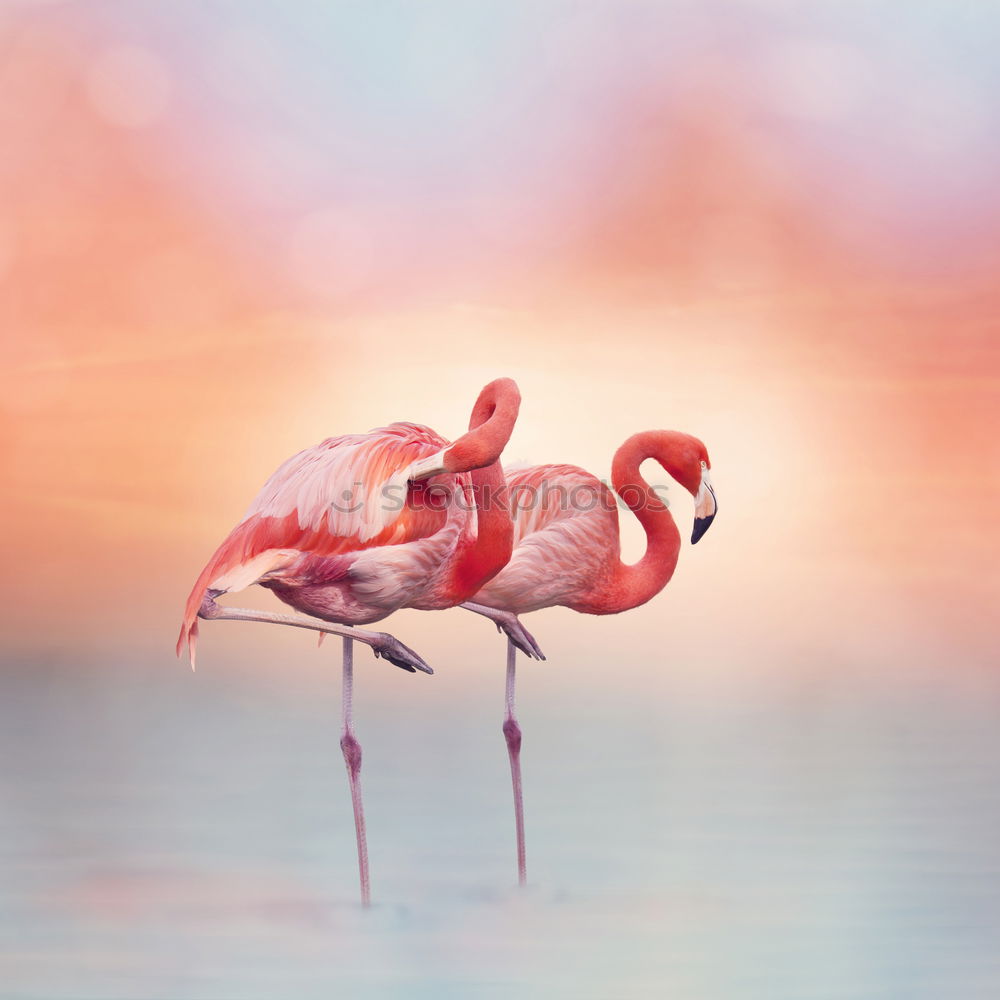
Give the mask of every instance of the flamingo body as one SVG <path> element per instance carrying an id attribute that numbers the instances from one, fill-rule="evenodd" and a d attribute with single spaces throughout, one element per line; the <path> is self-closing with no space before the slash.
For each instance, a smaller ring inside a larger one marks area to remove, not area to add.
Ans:
<path id="1" fill-rule="evenodd" d="M 609 614 L 624 610 L 623 604 L 634 605 L 620 583 L 620 528 L 616 497 L 606 484 L 584 469 L 575 466 L 548 464 L 508 471 L 506 477 L 514 524 L 514 548 L 510 562 L 473 597 L 474 602 L 519 614 L 554 606 L 565 606 L 582 613 Z M 662 554 L 662 573 L 672 574 L 679 551 L 679 535 L 676 546 L 666 547 Z M 655 595 L 648 592 L 644 601 Z"/>
<path id="2" fill-rule="evenodd" d="M 204 599 L 259 583 L 295 609 L 327 621 L 353 625 L 372 623 L 404 607 L 433 610 L 451 607 L 467 599 L 507 562 L 513 542 L 509 511 L 499 502 L 477 511 L 477 497 L 484 488 L 504 497 L 504 479 L 497 459 L 516 418 L 519 396 L 511 380 L 499 380 L 484 389 L 473 415 L 471 431 L 453 445 L 428 427 L 401 421 L 365 434 L 334 437 L 292 456 L 276 470 L 200 574 L 188 598 L 177 650 L 196 639 L 198 614 Z M 460 449 L 459 457 L 436 467 L 435 458 Z M 419 480 L 429 463 L 439 475 Z"/>
<path id="3" fill-rule="evenodd" d="M 553 606 L 565 606 L 579 612 L 598 615 L 616 614 L 646 603 L 666 586 L 677 567 L 681 538 L 668 506 L 640 475 L 641 462 L 652 457 L 695 498 L 695 523 L 691 542 L 697 542 L 716 515 L 716 504 L 710 481 L 707 451 L 698 439 L 674 431 L 647 431 L 632 436 L 616 452 L 612 467 L 613 492 L 593 475 L 573 465 L 543 465 L 508 471 L 506 480 L 514 525 L 514 550 L 509 563 L 464 606 L 497 622 L 508 634 L 506 705 L 503 731 L 507 744 L 513 786 L 519 882 L 526 882 L 523 804 L 520 756 L 522 735 L 514 710 L 516 648 L 541 659 L 537 644 L 515 618 L 519 614 Z M 621 560 L 617 498 L 635 514 L 647 536 L 646 552 L 635 565 L 625 565 Z"/>
<path id="4" fill-rule="evenodd" d="M 330 438 L 287 459 L 266 482 L 245 515 L 218 548 L 200 574 L 188 598 L 177 647 L 178 654 L 187 642 L 193 668 L 199 618 L 279 623 L 343 636 L 343 727 L 341 747 L 347 769 L 354 814 L 362 904 L 371 902 L 366 830 L 360 781 L 362 754 L 353 726 L 353 642 L 358 639 L 404 670 L 432 672 L 422 658 L 388 634 L 362 631 L 354 626 L 380 620 L 399 608 L 442 609 L 460 603 L 481 587 L 510 559 L 513 529 L 499 457 L 516 421 L 521 397 L 514 381 L 499 378 L 482 389 L 473 409 L 469 432 L 452 444 L 426 426 L 398 422 L 365 434 Z M 257 583 L 272 590 L 281 600 L 312 618 L 218 606 L 216 596 Z"/>
<path id="5" fill-rule="evenodd" d="M 519 614 L 553 606 L 564 606 L 583 613 L 603 615 L 620 613 L 650 601 L 670 581 L 677 564 L 682 539 L 668 507 L 638 472 L 645 458 L 656 458 L 667 472 L 695 496 L 707 481 L 708 463 L 704 444 L 689 435 L 668 431 L 650 431 L 634 435 L 616 452 L 612 473 L 614 492 L 594 475 L 574 465 L 541 465 L 508 471 L 506 477 L 514 525 L 514 549 L 509 563 L 472 598 L 475 603 Z M 621 563 L 618 497 L 636 514 L 647 535 L 647 550 L 635 566 Z M 715 511 L 713 492 L 711 514 L 701 519 L 710 521 Z"/>
<path id="6" fill-rule="evenodd" d="M 449 443 L 428 428 L 413 424 L 394 424 L 369 434 L 333 438 L 293 456 L 267 482 L 245 517 L 218 549 L 207 574 L 207 589 L 227 591 L 259 583 L 298 610 L 345 625 L 375 622 L 414 600 L 431 609 L 450 607 L 464 590 L 457 587 L 449 567 L 458 547 L 472 538 L 472 517 L 460 504 L 449 503 L 420 484 L 406 484 L 405 473 L 414 461 L 438 452 Z M 466 490 L 471 484 L 469 473 L 455 476 L 448 489 Z M 200 603 L 201 594 L 196 593 L 190 603 Z"/>

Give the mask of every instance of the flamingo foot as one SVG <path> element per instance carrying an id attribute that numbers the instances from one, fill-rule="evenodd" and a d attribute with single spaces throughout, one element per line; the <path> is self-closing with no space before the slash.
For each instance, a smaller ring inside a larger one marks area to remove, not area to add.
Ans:
<path id="1" fill-rule="evenodd" d="M 433 669 L 414 651 L 388 633 L 371 633 L 373 639 L 362 639 L 371 646 L 375 656 L 383 658 L 404 670 L 412 673 L 418 670 L 428 674 L 433 674 Z"/>
<path id="2" fill-rule="evenodd" d="M 531 634 L 523 625 L 514 613 L 471 602 L 464 602 L 461 607 L 488 618 L 496 624 L 498 632 L 504 633 L 516 648 L 520 650 L 530 658 L 541 660 L 546 659 L 537 642 Z"/>
<path id="3" fill-rule="evenodd" d="M 504 633 L 515 646 L 531 658 L 542 661 L 546 659 L 537 642 L 529 631 L 525 628 L 516 615 L 508 612 L 500 612 L 504 617 L 499 620 L 495 620 L 499 632 Z"/>

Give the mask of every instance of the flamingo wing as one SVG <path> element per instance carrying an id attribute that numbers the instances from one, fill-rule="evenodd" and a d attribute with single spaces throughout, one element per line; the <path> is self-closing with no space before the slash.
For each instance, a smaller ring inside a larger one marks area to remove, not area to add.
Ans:
<path id="1" fill-rule="evenodd" d="M 385 545 L 397 545 L 425 538 L 441 529 L 446 515 L 439 501 L 416 502 L 426 487 L 408 483 L 412 463 L 438 452 L 449 443 L 427 427 L 400 422 L 367 434 L 330 438 L 287 459 L 266 482 L 240 522 L 224 540 L 200 574 L 186 604 L 184 621 L 177 644 L 178 656 L 186 641 L 193 655 L 197 628 L 197 615 L 206 592 L 240 590 L 262 580 L 293 574 L 308 563 L 312 582 L 342 578 L 350 564 L 349 553 Z"/>

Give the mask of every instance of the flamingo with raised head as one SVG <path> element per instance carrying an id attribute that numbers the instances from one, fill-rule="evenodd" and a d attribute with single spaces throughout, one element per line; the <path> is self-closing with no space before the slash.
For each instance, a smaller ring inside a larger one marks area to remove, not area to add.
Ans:
<path id="1" fill-rule="evenodd" d="M 612 468 L 612 484 L 621 501 L 635 514 L 647 536 L 646 554 L 633 566 L 621 562 L 619 526 L 616 498 L 604 483 L 583 469 L 569 465 L 542 465 L 508 472 L 506 479 L 514 522 L 514 552 L 507 566 L 462 606 L 495 621 L 507 632 L 506 712 L 502 728 L 508 748 L 514 799 L 519 884 L 526 882 L 526 868 L 520 752 L 522 735 L 515 713 L 515 680 L 516 646 L 535 658 L 544 659 L 534 638 L 525 630 L 516 628 L 517 615 L 547 607 L 564 606 L 582 613 L 600 615 L 616 614 L 643 605 L 661 591 L 671 579 L 678 560 L 681 537 L 669 508 L 639 473 L 642 462 L 651 458 L 694 497 L 695 517 L 691 541 L 696 544 L 711 524 L 718 508 L 709 473 L 710 462 L 703 442 L 681 432 L 660 430 L 635 433 L 615 452 Z"/>
<path id="2" fill-rule="evenodd" d="M 187 642 L 193 667 L 199 619 L 271 622 L 343 636 L 343 729 L 341 745 L 347 767 L 355 819 L 362 903 L 370 903 L 370 881 L 360 780 L 361 750 L 353 726 L 353 641 L 360 641 L 403 670 L 433 672 L 420 656 L 389 634 L 356 628 L 380 620 L 401 608 L 439 610 L 465 602 L 505 565 L 512 551 L 513 529 L 499 457 L 513 430 L 521 398 L 513 380 L 500 378 L 483 388 L 472 411 L 469 432 L 452 443 L 428 428 L 414 423 L 396 423 L 369 433 L 331 438 L 290 458 L 270 477 L 242 520 L 224 540 L 201 573 L 189 597 L 177 646 L 178 656 Z M 217 604 L 217 597 L 256 584 L 269 588 L 284 602 L 314 618 L 234 608 Z M 522 649 L 529 646 L 514 615 L 497 622 Z"/>

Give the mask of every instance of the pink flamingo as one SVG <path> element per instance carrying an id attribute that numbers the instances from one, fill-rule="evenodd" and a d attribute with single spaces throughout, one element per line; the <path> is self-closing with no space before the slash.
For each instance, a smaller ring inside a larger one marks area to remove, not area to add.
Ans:
<path id="1" fill-rule="evenodd" d="M 380 620 L 400 608 L 445 609 L 468 599 L 505 565 L 512 551 L 513 530 L 500 458 L 519 414 L 520 394 L 512 379 L 497 379 L 482 390 L 473 409 L 469 432 L 452 444 L 425 426 L 400 422 L 369 433 L 331 438 L 288 459 L 268 480 L 246 514 L 204 567 L 188 599 L 176 652 L 187 642 L 193 667 L 199 618 L 279 623 L 343 636 L 343 732 L 341 741 L 354 807 L 362 903 L 371 902 L 365 825 L 359 776 L 362 752 L 353 727 L 353 643 L 355 639 L 404 670 L 433 673 L 422 657 L 388 634 L 355 627 Z M 220 595 L 256 584 L 272 590 L 282 601 L 315 618 L 222 607 L 215 602 Z M 530 648 L 514 615 L 491 616 L 519 648 Z"/>
<path id="2" fill-rule="evenodd" d="M 497 621 L 499 611 L 516 615 L 552 606 L 564 606 L 585 614 L 616 614 L 646 603 L 667 585 L 676 567 L 682 539 L 668 507 L 640 474 L 641 463 L 650 457 L 658 461 L 667 473 L 695 497 L 694 544 L 705 534 L 718 509 L 709 474 L 710 464 L 705 446 L 697 438 L 675 431 L 648 431 L 633 435 L 615 452 L 612 468 L 612 485 L 624 504 L 636 515 L 647 536 L 646 552 L 639 562 L 630 566 L 621 562 L 617 500 L 605 484 L 581 468 L 568 465 L 544 465 L 508 472 L 506 479 L 514 520 L 514 552 L 507 566 L 462 606 Z M 507 651 L 506 708 L 503 730 L 509 754 L 514 798 L 519 883 L 526 883 L 526 870 L 520 754 L 522 734 L 515 715 L 515 642 L 509 638 Z M 544 659 L 531 634 L 504 618 L 499 624 L 526 654 Z"/>

